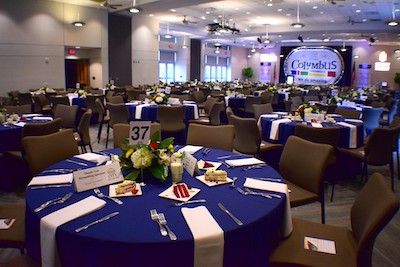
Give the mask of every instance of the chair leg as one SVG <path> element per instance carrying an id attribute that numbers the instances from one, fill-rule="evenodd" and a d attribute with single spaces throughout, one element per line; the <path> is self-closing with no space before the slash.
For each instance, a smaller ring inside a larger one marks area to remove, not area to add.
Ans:
<path id="1" fill-rule="evenodd" d="M 89 147 L 91 152 L 93 152 L 93 150 L 91 144 L 89 142 Z"/>
<path id="2" fill-rule="evenodd" d="M 324 224 L 325 224 L 326 217 L 325 214 L 325 205 L 324 196 L 323 199 L 321 201 L 321 223 Z"/>
<path id="3" fill-rule="evenodd" d="M 394 193 L 394 174 L 393 161 L 393 157 L 389 165 L 390 170 L 391 174 L 391 188 Z"/>
<path id="4" fill-rule="evenodd" d="M 110 125 L 108 125 L 107 130 L 106 140 L 106 144 L 105 148 L 107 149 L 108 145 L 109 135 Z"/>
<path id="5" fill-rule="evenodd" d="M 103 125 L 102 121 L 100 124 L 99 122 L 98 135 L 97 134 L 98 145 L 100 142 L 101 134 Z"/>

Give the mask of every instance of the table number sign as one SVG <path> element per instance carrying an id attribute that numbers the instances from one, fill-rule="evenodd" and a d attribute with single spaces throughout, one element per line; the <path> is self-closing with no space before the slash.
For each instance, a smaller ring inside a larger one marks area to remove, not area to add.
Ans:
<path id="1" fill-rule="evenodd" d="M 133 145 L 141 143 L 143 144 L 147 144 L 150 139 L 150 132 L 151 122 L 149 121 L 131 121 L 130 123 L 129 144 Z"/>
<path id="2" fill-rule="evenodd" d="M 77 192 L 80 192 L 111 184 L 123 181 L 124 180 L 119 163 L 119 162 L 115 161 L 113 163 L 96 167 L 81 170 L 73 172 L 75 188 Z"/>
<path id="3" fill-rule="evenodd" d="M 192 176 L 199 175 L 200 173 L 198 168 L 197 159 L 190 154 L 186 152 L 183 158 L 183 168 Z"/>

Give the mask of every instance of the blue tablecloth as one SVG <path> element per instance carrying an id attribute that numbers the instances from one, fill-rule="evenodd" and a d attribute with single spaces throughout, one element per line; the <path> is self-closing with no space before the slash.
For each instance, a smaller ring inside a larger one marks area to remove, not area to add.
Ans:
<path id="1" fill-rule="evenodd" d="M 78 98 L 73 98 L 72 101 L 72 105 L 78 105 L 80 111 L 81 109 L 86 107 L 86 97 L 76 97 Z"/>
<path id="2" fill-rule="evenodd" d="M 7 125 L 7 126 L 0 124 L 0 153 L 6 152 L 7 151 L 20 150 L 21 148 L 21 140 L 23 132 L 23 127 L 11 125 Z"/>
<path id="3" fill-rule="evenodd" d="M 247 98 L 241 97 L 230 97 L 228 101 L 228 106 L 232 108 L 232 109 L 243 108 L 245 107 L 245 99 Z"/>
<path id="4" fill-rule="evenodd" d="M 151 105 L 142 108 L 141 120 L 148 121 L 157 121 L 157 105 Z M 194 112 L 194 108 L 196 107 L 189 105 L 186 106 L 185 118 L 185 122 L 195 119 Z M 131 118 L 131 120 L 135 120 L 136 105 L 127 105 Z"/>
<path id="5" fill-rule="evenodd" d="M 63 267 L 92 266 L 126 266 L 193 266 L 194 241 L 190 230 L 185 221 L 181 212 L 181 208 L 170 205 L 171 200 L 159 197 L 158 194 L 172 185 L 170 180 L 164 183 L 149 179 L 143 190 L 142 196 L 120 198 L 125 204 L 119 205 L 107 200 L 107 204 L 104 208 L 60 226 L 56 232 L 57 248 Z M 193 199 L 199 199 L 203 198 L 208 201 L 204 204 L 224 231 L 224 266 L 268 266 L 268 258 L 279 238 L 278 230 L 281 224 L 284 210 L 285 197 L 269 199 L 258 196 L 243 196 L 228 184 L 209 187 L 185 172 L 182 180 L 188 185 L 201 190 Z M 36 259 L 40 259 L 40 218 L 61 208 L 94 194 L 91 190 L 86 192 L 76 193 L 65 203 L 49 207 L 35 214 L 32 210 L 47 200 L 63 195 L 74 190 L 72 185 L 68 187 L 39 189 L 27 189 L 26 196 L 26 245 L 28 253 Z M 244 176 L 281 178 L 279 174 L 268 166 L 243 172 L 243 167 L 227 168 L 222 165 L 221 169 L 228 170 L 228 177 L 237 177 L 236 186 L 242 187 L 245 180 Z M 168 237 L 161 236 L 157 224 L 151 220 L 149 210 L 154 209 L 165 214 L 168 224 L 178 237 L 177 241 L 170 241 Z M 79 233 L 74 232 L 76 228 L 98 219 L 114 211 L 120 211 L 119 215 Z M 201 151 L 193 155 L 199 159 L 212 160 L 219 156 L 232 154 L 221 150 L 212 149 L 208 155 L 203 155 Z M 222 203 L 236 216 L 245 224 L 240 227 L 234 221 L 218 208 L 217 202 Z M 66 162 L 60 162 L 50 168 L 78 168 L 82 166 Z M 108 185 L 99 189 L 104 193 L 108 193 Z M 199 205 L 191 204 L 186 207 L 194 207 Z M 118 149 L 114 149 L 114 153 L 120 153 Z"/>
<path id="6" fill-rule="evenodd" d="M 278 136 L 279 136 L 277 141 L 278 143 L 285 144 L 290 135 L 295 135 L 295 126 L 300 123 L 303 123 L 300 121 L 293 121 L 289 123 L 282 123 L 279 125 Z M 349 138 L 350 128 L 340 125 L 326 122 L 321 122 L 323 127 L 340 126 L 340 134 L 339 147 L 344 148 L 349 148 Z M 269 138 L 270 137 L 271 123 L 274 119 L 261 117 L 261 129 L 262 139 L 269 142 L 276 142 L 276 141 Z M 362 123 L 350 122 L 345 122 L 354 125 L 357 127 L 357 147 L 363 146 L 364 142 L 364 128 Z M 344 121 L 344 118 L 335 118 L 336 121 Z M 311 122 L 306 124 L 311 125 Z"/>

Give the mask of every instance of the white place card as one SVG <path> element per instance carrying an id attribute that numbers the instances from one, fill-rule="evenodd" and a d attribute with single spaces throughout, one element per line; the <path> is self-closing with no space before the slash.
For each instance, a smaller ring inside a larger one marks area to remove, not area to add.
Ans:
<path id="1" fill-rule="evenodd" d="M 319 239 L 320 238 L 306 237 L 308 236 L 304 237 L 304 248 L 308 250 L 311 250 L 325 253 L 332 254 L 336 254 L 335 242 L 331 240 Z"/>
<path id="2" fill-rule="evenodd" d="M 92 189 L 106 185 L 108 185 L 123 181 L 124 178 L 121 172 L 120 164 L 117 161 L 110 164 L 82 170 L 77 171 L 73 173 L 74 177 L 75 188 L 77 192 L 80 192 Z"/>
<path id="3" fill-rule="evenodd" d="M 186 153 L 185 154 L 183 158 L 183 166 L 186 171 L 192 176 L 199 175 L 199 173 L 200 173 L 198 168 L 197 159 L 190 154 Z"/>
<path id="4" fill-rule="evenodd" d="M 149 121 L 132 121 L 131 120 L 130 125 L 129 144 L 132 145 L 139 144 L 139 143 L 143 144 L 147 144 L 150 139 L 150 132 L 151 122 Z"/>
<path id="5" fill-rule="evenodd" d="M 309 113 L 305 113 L 304 116 L 304 120 L 308 122 L 312 121 L 313 120 L 317 122 L 321 122 L 324 121 L 324 114 Z"/>

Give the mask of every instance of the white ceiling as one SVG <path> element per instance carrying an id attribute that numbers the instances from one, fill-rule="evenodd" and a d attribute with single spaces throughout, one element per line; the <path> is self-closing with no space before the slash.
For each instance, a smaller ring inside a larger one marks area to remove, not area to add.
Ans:
<path id="1" fill-rule="evenodd" d="M 372 36 L 377 39 L 374 44 L 400 46 L 400 26 L 390 27 L 384 23 L 393 18 L 393 12 L 396 19 L 400 17 L 400 0 L 225 0 L 221 1 L 199 0 L 108 0 L 108 4 L 122 5 L 113 9 L 109 7 L 101 7 L 102 0 L 52 0 L 101 8 L 106 8 L 112 13 L 136 16 L 149 16 L 160 21 L 160 34 L 165 33 L 168 23 L 170 33 L 176 36 L 188 35 L 192 38 L 210 39 L 214 41 L 218 40 L 222 43 L 250 47 L 254 45 L 258 47 L 257 37 L 265 38 L 267 27 L 269 36 L 273 43 L 294 41 L 301 42 L 296 39 L 302 33 L 304 42 L 320 42 L 324 36 L 331 37 L 331 42 L 341 43 L 346 42 L 368 42 Z M 236 27 L 240 30 L 240 34 L 227 34 L 223 36 L 210 35 L 206 26 L 214 21 L 218 16 L 235 23 Z M 299 21 L 307 26 L 301 29 L 294 29 L 289 25 L 297 21 L 297 11 L 299 11 Z M 125 10 L 135 4 L 143 10 L 138 14 L 132 14 Z M 185 15 L 187 20 L 197 22 L 184 24 L 183 19 Z M 209 14 L 205 14 L 207 10 L 211 10 Z"/>

